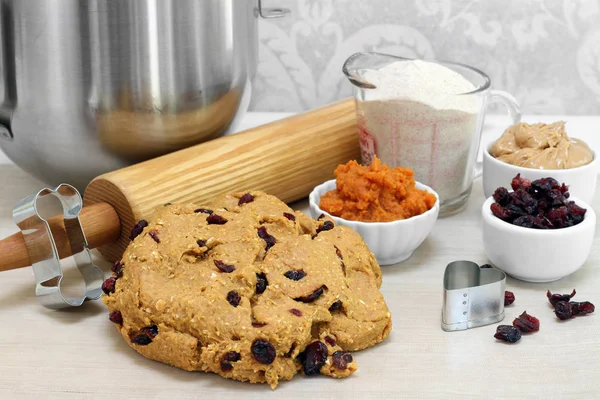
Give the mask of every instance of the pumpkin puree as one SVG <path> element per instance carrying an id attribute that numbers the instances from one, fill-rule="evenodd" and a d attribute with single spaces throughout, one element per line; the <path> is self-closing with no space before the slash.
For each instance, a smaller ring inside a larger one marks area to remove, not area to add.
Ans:
<path id="1" fill-rule="evenodd" d="M 432 208 L 436 201 L 436 197 L 431 193 L 415 188 L 414 172 L 406 167 L 390 168 L 376 157 L 370 166 L 362 166 L 353 160 L 344 165 L 340 165 L 335 169 L 336 183 L 336 189 L 328 192 L 321 197 L 319 207 L 330 214 L 348 220 L 368 222 L 386 222 L 405 219 L 421 214 Z"/>

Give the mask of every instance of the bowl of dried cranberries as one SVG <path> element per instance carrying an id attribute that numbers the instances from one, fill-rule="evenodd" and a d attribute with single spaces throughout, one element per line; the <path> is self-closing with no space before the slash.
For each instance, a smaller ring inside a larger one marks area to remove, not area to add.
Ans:
<path id="1" fill-rule="evenodd" d="M 511 190 L 500 186 L 484 203 L 482 207 L 484 249 L 489 259 L 494 266 L 515 278 L 530 282 L 551 282 L 562 278 L 578 270 L 586 261 L 591 250 L 595 233 L 596 217 L 594 210 L 586 203 L 569 195 L 568 186 L 549 177 L 530 181 L 517 175 L 511 182 Z"/>

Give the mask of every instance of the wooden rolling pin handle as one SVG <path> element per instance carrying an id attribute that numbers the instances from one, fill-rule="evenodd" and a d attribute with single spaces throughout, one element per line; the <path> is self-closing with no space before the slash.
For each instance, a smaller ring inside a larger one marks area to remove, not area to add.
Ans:
<path id="1" fill-rule="evenodd" d="M 121 231 L 121 226 L 119 218 L 114 208 L 106 203 L 97 203 L 83 208 L 79 217 L 90 248 L 96 248 L 117 240 Z M 29 266 L 41 260 L 41 254 L 29 254 L 22 233 L 19 232 L 0 241 L 0 272 Z M 71 248 L 66 232 L 62 215 L 51 217 L 48 221 L 61 259 L 72 255 Z M 48 239 L 39 237 L 42 241 Z"/>

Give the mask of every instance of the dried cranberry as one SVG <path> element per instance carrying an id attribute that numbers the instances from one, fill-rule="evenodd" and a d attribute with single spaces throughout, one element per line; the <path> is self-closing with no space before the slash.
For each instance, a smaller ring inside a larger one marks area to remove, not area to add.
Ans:
<path id="1" fill-rule="evenodd" d="M 514 319 L 512 324 L 516 327 L 522 332 L 526 333 L 538 331 L 540 326 L 540 321 L 536 318 L 530 315 L 525 311 L 518 317 Z"/>
<path id="2" fill-rule="evenodd" d="M 211 224 L 222 225 L 228 222 L 229 221 L 225 218 L 217 214 L 213 213 L 209 215 L 206 220 L 208 224 Z"/>
<path id="3" fill-rule="evenodd" d="M 194 209 L 194 213 L 199 213 L 212 214 L 213 212 L 212 210 L 203 208 L 199 208 L 195 210 Z"/>
<path id="4" fill-rule="evenodd" d="M 252 326 L 256 328 L 260 328 L 266 326 L 267 324 L 268 323 L 256 322 L 258 321 L 253 321 L 252 324 Z"/>
<path id="5" fill-rule="evenodd" d="M 565 320 L 569 319 L 573 316 L 573 312 L 571 303 L 567 301 L 558 301 L 555 305 L 555 315 L 561 320 Z"/>
<path id="6" fill-rule="evenodd" d="M 142 233 L 144 228 L 148 226 L 148 222 L 146 220 L 142 219 L 131 229 L 130 236 L 130 240 L 133 240 Z"/>
<path id="7" fill-rule="evenodd" d="M 256 339 L 252 344 L 251 348 L 251 352 L 255 360 L 260 363 L 268 365 L 272 364 L 276 357 L 276 351 L 273 345 L 267 341 L 260 339 Z"/>
<path id="8" fill-rule="evenodd" d="M 119 278 L 121 277 L 123 272 L 122 271 L 124 266 L 120 261 L 116 261 L 111 268 L 111 269 L 115 274 L 117 278 Z"/>
<path id="9" fill-rule="evenodd" d="M 258 229 L 258 236 L 266 242 L 266 245 L 265 250 L 267 251 L 273 246 L 276 244 L 276 240 L 273 236 L 268 233 L 266 227 L 262 226 Z"/>
<path id="10" fill-rule="evenodd" d="M 224 372 L 230 372 L 232 369 L 233 371 L 233 366 L 231 363 L 225 362 L 222 361 L 220 364 L 221 370 Z"/>
<path id="11" fill-rule="evenodd" d="M 538 194 L 544 194 L 554 189 L 561 189 L 561 187 L 557 181 L 554 178 L 549 177 L 543 178 L 532 181 L 530 185 L 533 191 Z"/>
<path id="12" fill-rule="evenodd" d="M 550 303 L 554 306 L 560 301 L 564 301 L 569 302 L 571 298 L 572 298 L 576 295 L 576 291 L 574 288 L 571 294 L 553 294 L 548 290 L 546 294 L 547 297 Z"/>
<path id="13" fill-rule="evenodd" d="M 504 304 L 506 306 L 511 305 L 515 300 L 515 296 L 513 292 L 509 291 L 505 291 Z"/>
<path id="14" fill-rule="evenodd" d="M 289 310 L 290 313 L 298 317 L 301 317 L 303 315 L 301 311 L 295 308 L 293 308 Z"/>
<path id="15" fill-rule="evenodd" d="M 115 287 L 117 278 L 113 277 L 110 277 L 103 282 L 102 287 L 103 292 L 108 295 L 108 294 L 116 292 L 115 291 Z"/>
<path id="16" fill-rule="evenodd" d="M 226 297 L 228 302 L 234 307 L 237 307 L 239 304 L 241 300 L 241 296 L 235 291 L 231 290 L 233 291 L 228 292 L 227 297 Z"/>
<path id="17" fill-rule="evenodd" d="M 572 310 L 573 315 L 576 316 L 592 313 L 595 311 L 595 307 L 591 302 L 587 301 L 583 302 L 570 302 Z"/>
<path id="18" fill-rule="evenodd" d="M 340 300 L 336 300 L 329 308 L 329 311 L 332 312 L 336 311 L 341 309 L 342 305 L 342 303 Z"/>
<path id="19" fill-rule="evenodd" d="M 517 189 L 521 188 L 526 190 L 527 188 L 531 187 L 532 184 L 530 180 L 523 178 L 522 179 L 519 172 L 516 177 L 512 179 L 511 185 L 512 189 L 516 191 Z"/>
<path id="20" fill-rule="evenodd" d="M 236 362 L 240 360 L 241 360 L 241 354 L 238 352 L 234 351 L 230 351 L 230 352 L 224 354 L 224 355 L 222 358 L 223 361 L 230 362 Z"/>
<path id="21" fill-rule="evenodd" d="M 158 232 L 153 230 L 149 232 L 149 236 L 157 243 L 160 243 L 160 240 L 158 236 Z"/>
<path id="22" fill-rule="evenodd" d="M 334 352 L 332 357 L 334 366 L 338 369 L 343 371 L 343 370 L 347 369 L 348 364 L 350 364 L 353 360 L 353 358 L 351 354 L 347 352 L 339 351 L 335 351 L 337 352 Z"/>
<path id="23" fill-rule="evenodd" d="M 122 325 L 123 321 L 121 312 L 119 311 L 114 311 L 110 313 L 109 314 L 109 320 L 114 323 L 121 325 Z"/>
<path id="24" fill-rule="evenodd" d="M 494 336 L 497 339 L 507 342 L 514 343 L 521 339 L 521 333 L 518 328 L 510 325 L 499 325 Z"/>
<path id="25" fill-rule="evenodd" d="M 317 234 L 323 231 L 327 231 L 333 229 L 334 227 L 334 223 L 328 220 L 326 221 L 325 221 L 321 227 L 317 228 L 316 232 Z"/>
<path id="26" fill-rule="evenodd" d="M 250 203 L 254 201 L 254 197 L 252 194 L 248 193 L 247 193 L 240 197 L 238 204 L 240 206 L 244 204 Z"/>
<path id="27" fill-rule="evenodd" d="M 294 299 L 296 301 L 302 302 L 305 303 L 309 303 L 314 301 L 320 297 L 324 292 L 324 290 L 328 288 L 324 285 L 323 285 L 317 289 L 310 294 L 306 296 L 302 296 Z"/>
<path id="28" fill-rule="evenodd" d="M 519 189 L 512 193 L 511 199 L 513 204 L 521 208 L 526 214 L 530 215 L 537 214 L 538 204 L 537 200 L 532 197 L 529 193 L 522 189 Z"/>
<path id="29" fill-rule="evenodd" d="M 317 219 L 318 221 L 323 219 L 324 217 L 325 219 L 325 214 L 323 213 L 321 213 L 318 217 Z"/>
<path id="30" fill-rule="evenodd" d="M 139 333 L 131 338 L 131 342 L 140 345 L 147 345 L 151 343 L 153 339 L 157 336 L 158 332 L 158 328 L 156 325 L 153 325 L 142 328 Z"/>
<path id="31" fill-rule="evenodd" d="M 325 336 L 324 341 L 332 347 L 336 346 L 337 343 L 336 343 L 335 339 L 334 339 L 330 336 Z"/>
<path id="32" fill-rule="evenodd" d="M 207 246 L 207 242 L 204 240 L 197 240 L 197 242 L 195 243 L 197 243 L 199 247 L 205 247 Z"/>
<path id="33" fill-rule="evenodd" d="M 295 221 L 296 219 L 295 215 L 291 213 L 285 212 L 284 211 L 283 216 L 286 218 L 291 221 Z"/>
<path id="34" fill-rule="evenodd" d="M 235 270 L 235 266 L 226 264 L 222 261 L 218 260 L 214 260 L 214 263 L 217 268 L 222 272 L 226 273 L 230 273 L 234 271 Z"/>
<path id="35" fill-rule="evenodd" d="M 256 294 L 263 294 L 266 289 L 268 285 L 268 281 L 265 274 L 263 273 L 257 273 L 256 276 L 257 280 L 256 285 Z"/>
<path id="36" fill-rule="evenodd" d="M 284 276 L 289 279 L 294 281 L 298 281 L 305 277 L 307 275 L 305 271 L 301 269 L 299 270 L 291 270 L 284 273 Z"/>
<path id="37" fill-rule="evenodd" d="M 503 187 L 499 187 L 494 193 L 493 195 L 494 201 L 500 205 L 501 206 L 505 206 L 509 204 L 511 200 L 510 194 L 509 193 L 507 189 Z"/>
<path id="38" fill-rule="evenodd" d="M 302 362 L 305 375 L 313 375 L 318 373 L 327 360 L 328 354 L 328 350 L 327 346 L 323 343 L 319 341 L 315 341 L 307 346 L 301 357 Z"/>

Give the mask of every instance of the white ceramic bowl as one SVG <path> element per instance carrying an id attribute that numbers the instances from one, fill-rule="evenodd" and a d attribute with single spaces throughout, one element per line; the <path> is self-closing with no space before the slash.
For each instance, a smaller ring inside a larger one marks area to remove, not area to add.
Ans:
<path id="1" fill-rule="evenodd" d="M 569 188 L 570 194 L 586 203 L 591 203 L 595 192 L 598 176 L 598 164 L 594 152 L 594 158 L 592 162 L 586 165 L 577 168 L 556 170 L 549 170 L 526 168 L 512 165 L 499 160 L 490 155 L 489 150 L 491 146 L 483 149 L 483 164 L 482 179 L 484 194 L 486 197 L 490 197 L 498 187 L 504 187 L 510 190 L 510 185 L 513 178 L 520 172 L 522 178 L 533 180 L 551 176 L 560 183 L 565 183 Z"/>
<path id="2" fill-rule="evenodd" d="M 359 233 L 377 259 L 379 265 L 389 265 L 398 263 L 408 259 L 432 231 L 439 213 L 439 195 L 429 187 L 418 182 L 414 185 L 418 189 L 425 190 L 436 196 L 437 201 L 431 209 L 420 215 L 407 219 L 388 222 L 364 222 L 348 220 L 333 216 L 319 208 L 321 196 L 330 191 L 336 189 L 336 180 L 330 180 L 318 186 L 311 192 L 309 199 L 311 214 L 315 219 L 322 214 L 330 216 L 336 224 L 348 227 Z"/>
<path id="3" fill-rule="evenodd" d="M 491 213 L 490 206 L 495 202 L 492 196 L 484 202 L 482 208 L 483 230 L 483 241 L 485 253 L 492 264 L 497 268 L 517 279 L 529 282 L 551 282 L 562 278 L 576 271 L 586 262 L 592 247 L 595 232 L 596 218 L 594 210 L 586 203 L 574 197 L 568 198 L 587 210 L 582 222 L 572 227 L 548 230 L 542 230 L 515 226 L 496 217 Z"/>

